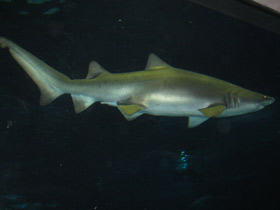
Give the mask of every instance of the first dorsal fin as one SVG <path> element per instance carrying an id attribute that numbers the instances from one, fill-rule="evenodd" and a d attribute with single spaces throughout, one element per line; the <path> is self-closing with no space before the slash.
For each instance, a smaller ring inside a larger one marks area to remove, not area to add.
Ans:
<path id="1" fill-rule="evenodd" d="M 166 68 L 171 67 L 171 66 L 166 63 L 157 56 L 155 54 L 151 53 L 148 58 L 147 64 L 145 70 L 154 70 Z"/>
<path id="2" fill-rule="evenodd" d="M 95 61 L 91 61 L 89 65 L 88 73 L 86 77 L 86 79 L 91 79 L 95 78 L 101 74 L 105 72 L 109 73 L 108 72 L 107 70 L 106 70 L 99 64 Z"/>

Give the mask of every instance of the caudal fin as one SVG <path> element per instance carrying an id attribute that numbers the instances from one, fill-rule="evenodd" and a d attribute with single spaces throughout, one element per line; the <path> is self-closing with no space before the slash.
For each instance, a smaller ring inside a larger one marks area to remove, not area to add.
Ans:
<path id="1" fill-rule="evenodd" d="M 52 68 L 42 61 L 13 42 L 5 38 L 0 37 L 0 46 L 3 48 L 9 48 L 9 51 L 13 57 L 26 72 L 38 86 L 41 92 L 40 103 L 42 105 L 46 105 L 50 103 L 62 94 L 67 93 L 67 88 L 69 88 L 70 78 Z"/>

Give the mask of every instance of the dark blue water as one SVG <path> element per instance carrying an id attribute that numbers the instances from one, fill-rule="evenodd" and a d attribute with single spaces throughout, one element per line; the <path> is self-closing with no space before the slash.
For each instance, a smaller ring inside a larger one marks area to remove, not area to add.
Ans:
<path id="1" fill-rule="evenodd" d="M 153 52 L 169 64 L 179 68 L 191 70 L 216 77 L 255 91 L 275 97 L 276 102 L 262 111 L 232 118 L 212 119 L 193 129 L 187 129 L 187 119 L 180 118 L 157 117 L 144 115 L 128 123 L 116 108 L 97 104 L 80 114 L 75 114 L 70 96 L 63 96 L 44 108 L 39 105 L 39 89 L 4 49 L 0 53 L 0 209 L 64 209 L 68 210 L 119 209 L 140 209 L 144 210 L 165 209 L 211 209 L 215 210 L 234 209 L 262 209 L 275 210 L 280 208 L 279 200 L 280 192 L 279 172 L 280 150 L 279 96 L 280 64 L 280 36 L 276 34 L 185 1 L 142 1 L 138 0 L 126 1 L 97 0 L 93 1 L 66 1 L 54 1 L 38 4 L 0 2 L 0 35 L 9 38 L 49 64 L 56 69 L 72 78 L 85 78 L 90 60 L 96 60 L 110 72 L 128 72 L 144 69 L 148 55 Z"/>

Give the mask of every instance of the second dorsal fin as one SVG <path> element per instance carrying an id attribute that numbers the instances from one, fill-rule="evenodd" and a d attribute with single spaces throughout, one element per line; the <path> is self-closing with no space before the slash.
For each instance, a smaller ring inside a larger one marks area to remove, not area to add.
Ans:
<path id="1" fill-rule="evenodd" d="M 87 73 L 86 79 L 91 79 L 95 78 L 101 74 L 107 72 L 108 74 L 108 71 L 106 70 L 99 64 L 95 61 L 91 61 L 89 65 L 88 74 Z"/>

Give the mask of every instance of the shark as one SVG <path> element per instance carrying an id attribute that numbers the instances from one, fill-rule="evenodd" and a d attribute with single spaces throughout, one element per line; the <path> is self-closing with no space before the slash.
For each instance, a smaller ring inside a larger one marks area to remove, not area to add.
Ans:
<path id="1" fill-rule="evenodd" d="M 188 118 L 188 127 L 193 128 L 212 118 L 228 117 L 245 114 L 258 111 L 271 104 L 276 100 L 273 97 L 258 93 L 219 79 L 213 77 L 198 73 L 173 67 L 169 65 L 154 54 L 150 54 L 144 70 L 125 73 L 111 73 L 105 69 L 95 61 L 91 61 L 89 65 L 88 73 L 85 79 L 72 79 L 56 70 L 15 43 L 3 37 L 0 37 L 0 44 L 1 48 L 8 48 L 11 55 L 32 79 L 36 84 L 40 90 L 40 105 L 47 105 L 63 94 L 70 94 L 74 104 L 74 109 L 76 113 L 80 113 L 96 102 L 112 106 L 117 107 L 124 117 L 130 121 L 144 114 L 157 116 L 178 117 L 184 117 Z"/>

